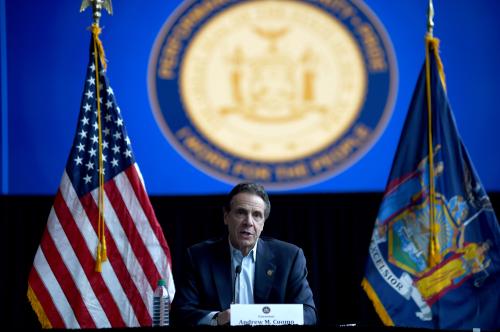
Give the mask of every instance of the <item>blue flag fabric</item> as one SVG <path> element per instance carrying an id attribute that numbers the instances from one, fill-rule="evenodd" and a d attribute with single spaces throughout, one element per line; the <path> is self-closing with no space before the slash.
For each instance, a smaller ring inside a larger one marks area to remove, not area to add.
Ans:
<path id="1" fill-rule="evenodd" d="M 491 204 L 459 135 L 447 97 L 442 66 L 438 53 L 438 39 L 426 37 L 426 62 L 421 71 L 406 119 L 382 202 L 379 210 L 370 244 L 364 279 L 362 285 L 385 325 L 442 329 L 463 329 L 480 328 L 488 330 L 500 330 L 500 228 Z"/>

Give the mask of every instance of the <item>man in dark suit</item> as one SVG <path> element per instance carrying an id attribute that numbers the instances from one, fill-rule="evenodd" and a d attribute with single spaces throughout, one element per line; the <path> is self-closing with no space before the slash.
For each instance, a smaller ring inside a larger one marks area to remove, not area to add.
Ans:
<path id="1" fill-rule="evenodd" d="M 172 324 L 177 325 L 227 325 L 230 321 L 230 303 L 281 303 L 304 304 L 304 324 L 316 324 L 317 316 L 312 292 L 307 281 L 306 260 L 302 250 L 295 245 L 274 239 L 260 236 L 270 212 L 270 202 L 267 194 L 262 186 L 254 183 L 244 183 L 236 185 L 229 194 L 224 207 L 224 223 L 227 225 L 229 236 L 199 243 L 189 248 L 185 260 L 184 276 L 178 280 L 179 285 L 172 304 Z"/>

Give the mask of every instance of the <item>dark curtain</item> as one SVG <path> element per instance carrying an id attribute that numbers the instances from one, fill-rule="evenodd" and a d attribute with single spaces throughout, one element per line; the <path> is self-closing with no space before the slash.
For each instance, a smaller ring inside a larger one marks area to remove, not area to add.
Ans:
<path id="1" fill-rule="evenodd" d="M 354 193 L 343 194 L 271 195 L 271 214 L 265 225 L 263 234 L 296 244 L 304 250 L 309 272 L 308 279 L 313 291 L 321 325 L 332 326 L 355 323 L 359 326 L 380 327 L 381 323 L 371 304 L 360 285 L 368 252 L 368 247 L 374 223 L 382 197 L 382 193 Z M 27 299 L 27 280 L 34 256 L 42 236 L 53 201 L 53 196 L 1 196 L 2 240 L 2 287 L 0 315 L 4 326 L 35 328 L 40 327 Z M 152 196 L 151 201 L 168 242 L 172 255 L 174 279 L 178 272 L 185 249 L 194 243 L 226 233 L 222 218 L 223 196 Z M 494 207 L 500 207 L 500 193 L 489 194 Z"/>

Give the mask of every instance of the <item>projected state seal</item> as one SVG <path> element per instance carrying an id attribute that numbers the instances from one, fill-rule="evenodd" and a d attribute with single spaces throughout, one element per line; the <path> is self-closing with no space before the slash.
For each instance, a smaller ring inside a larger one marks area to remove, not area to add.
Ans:
<path id="1" fill-rule="evenodd" d="M 314 1 L 238 1 L 187 1 L 177 9 L 160 31 L 152 52 L 149 69 L 149 90 L 151 103 L 158 123 L 170 143 L 191 163 L 205 172 L 225 182 L 256 181 L 274 189 L 304 186 L 334 176 L 360 158 L 374 144 L 391 114 L 396 92 L 397 71 L 392 46 L 382 26 L 366 6 L 355 2 L 318 0 Z"/>

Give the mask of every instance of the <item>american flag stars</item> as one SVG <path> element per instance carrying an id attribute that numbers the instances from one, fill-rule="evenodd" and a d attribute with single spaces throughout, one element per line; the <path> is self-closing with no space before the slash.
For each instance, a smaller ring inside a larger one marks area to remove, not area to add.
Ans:
<path id="1" fill-rule="evenodd" d="M 91 64 L 87 69 L 87 73 L 78 124 L 77 133 L 70 156 L 72 162 L 68 162 L 67 167 L 68 174 L 74 174 L 72 181 L 79 194 L 82 195 L 96 188 L 99 184 L 98 178 L 99 162 L 99 131 L 98 110 L 96 100 L 99 94 L 99 104 L 101 115 L 101 127 L 103 171 L 106 181 L 134 163 L 134 159 L 129 138 L 124 127 L 119 108 L 116 103 L 113 90 L 109 84 L 105 71 L 100 70 L 98 80 L 96 76 L 95 65 Z M 97 95 L 98 84 L 100 88 Z"/>

